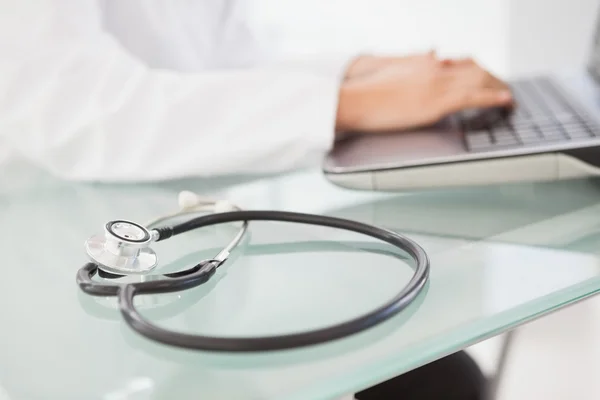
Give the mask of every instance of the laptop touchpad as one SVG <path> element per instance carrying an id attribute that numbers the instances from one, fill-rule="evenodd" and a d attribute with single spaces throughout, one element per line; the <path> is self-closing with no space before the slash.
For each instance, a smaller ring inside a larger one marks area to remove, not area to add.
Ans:
<path id="1" fill-rule="evenodd" d="M 432 128 L 423 129 L 416 131 L 409 131 L 385 134 L 369 134 L 353 137 L 337 143 L 327 160 L 328 168 L 346 168 L 379 167 L 387 165 L 399 166 L 425 162 L 429 159 L 433 160 L 439 157 L 445 157 L 466 154 L 463 135 L 458 129 L 437 126 Z"/>

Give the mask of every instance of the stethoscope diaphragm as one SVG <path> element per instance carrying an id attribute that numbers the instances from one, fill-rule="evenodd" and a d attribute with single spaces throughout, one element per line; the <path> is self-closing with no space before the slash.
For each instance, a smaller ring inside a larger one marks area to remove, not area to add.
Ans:
<path id="1" fill-rule="evenodd" d="M 158 263 L 157 255 L 149 246 L 153 241 L 153 234 L 143 226 L 127 220 L 117 220 L 108 222 L 105 226 L 104 234 L 94 235 L 85 242 L 85 247 L 88 257 L 101 269 L 106 272 L 119 275 L 128 274 L 146 274 L 154 269 Z"/>

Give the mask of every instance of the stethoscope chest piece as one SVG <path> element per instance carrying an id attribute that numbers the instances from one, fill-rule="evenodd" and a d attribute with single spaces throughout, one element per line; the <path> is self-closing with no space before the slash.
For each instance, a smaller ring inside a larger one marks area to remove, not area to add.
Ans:
<path id="1" fill-rule="evenodd" d="M 125 220 L 116 220 L 106 223 L 103 234 L 93 236 L 85 242 L 86 251 L 91 260 L 101 269 L 107 272 L 115 274 L 145 274 L 153 270 L 157 265 L 157 255 L 149 246 L 154 240 L 152 233 L 141 225 Z"/>

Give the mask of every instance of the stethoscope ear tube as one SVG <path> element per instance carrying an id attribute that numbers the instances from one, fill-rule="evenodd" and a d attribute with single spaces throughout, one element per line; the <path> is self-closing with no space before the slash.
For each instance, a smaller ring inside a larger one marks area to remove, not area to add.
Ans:
<path id="1" fill-rule="evenodd" d="M 135 295 L 167 293 L 186 290 L 207 282 L 221 263 L 221 259 L 207 260 L 190 269 L 178 274 L 164 275 L 164 279 L 118 285 L 95 282 L 91 279 L 97 268 L 93 263 L 87 264 L 78 273 L 77 281 L 81 289 L 88 294 L 104 296 L 117 296 L 121 313 L 129 326 L 138 333 L 152 340 L 169 345 L 195 350 L 237 352 L 268 351 L 295 348 L 322 343 L 342 338 L 365 330 L 394 316 L 411 304 L 423 289 L 429 277 L 430 262 L 424 249 L 412 240 L 393 231 L 351 220 L 320 215 L 280 211 L 233 211 L 204 215 L 173 226 L 158 229 L 160 241 L 185 232 L 208 226 L 232 222 L 267 221 L 296 223 L 323 226 L 356 232 L 381 240 L 409 254 L 415 263 L 414 273 L 408 284 L 401 289 L 397 295 L 381 306 L 365 314 L 345 322 L 310 331 L 282 335 L 255 337 L 220 337 L 196 335 L 171 331 L 155 325 L 141 316 L 134 304 Z"/>

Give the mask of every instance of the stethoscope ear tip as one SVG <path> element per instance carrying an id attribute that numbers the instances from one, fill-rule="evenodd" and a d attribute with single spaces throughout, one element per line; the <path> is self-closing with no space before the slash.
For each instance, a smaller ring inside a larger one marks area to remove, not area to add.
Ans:
<path id="1" fill-rule="evenodd" d="M 192 208 L 200 204 L 201 200 L 198 195 L 190 191 L 181 191 L 178 196 L 178 204 L 181 210 Z"/>
<path id="2" fill-rule="evenodd" d="M 178 198 L 178 205 L 181 210 L 190 210 L 195 208 L 199 206 L 213 206 L 213 212 L 218 213 L 234 211 L 239 210 L 234 204 L 229 201 L 225 200 L 217 200 L 200 196 L 195 193 L 190 191 L 184 190 L 179 193 Z"/>

